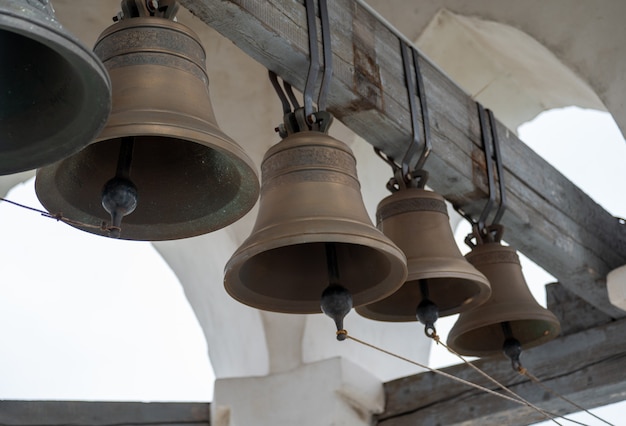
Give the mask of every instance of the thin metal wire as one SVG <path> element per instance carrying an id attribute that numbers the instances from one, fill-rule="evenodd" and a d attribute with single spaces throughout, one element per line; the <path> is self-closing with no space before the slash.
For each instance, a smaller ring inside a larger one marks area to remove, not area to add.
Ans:
<path id="1" fill-rule="evenodd" d="M 610 426 L 615 426 L 615 425 L 596 415 L 573 401 L 557 392 L 543 383 L 543 382 L 531 373 L 525 368 L 521 367 L 518 371 L 520 375 L 526 376 L 527 377 L 536 384 L 543 388 L 545 390 L 549 392 L 580 410 Z"/>
<path id="2" fill-rule="evenodd" d="M 524 404 L 519 399 L 513 398 L 502 394 L 474 383 L 455 376 L 438 369 L 430 367 L 426 365 L 402 356 L 389 351 L 354 337 L 346 333 L 346 338 L 368 347 L 369 347 L 383 353 L 414 365 L 432 372 L 443 376 L 455 381 L 508 400 L 520 404 Z"/>
<path id="3" fill-rule="evenodd" d="M 313 94 L 320 66 L 319 61 L 319 54 L 317 42 L 317 38 L 316 19 L 314 1 L 312 0 L 305 0 L 306 17 L 308 30 L 309 52 L 310 59 L 304 93 L 304 107 L 305 117 L 310 117 L 313 113 Z"/>
<path id="4" fill-rule="evenodd" d="M 590 415 L 610 426 L 616 426 L 592 413 L 583 407 L 577 404 L 571 400 L 560 394 L 541 382 L 537 377 L 533 375 L 524 367 L 521 367 L 516 370 L 520 375 L 526 376 L 533 382 L 549 392 L 580 410 L 585 412 Z M 433 339 L 438 344 L 442 346 L 480 374 L 509 392 L 512 393 L 508 388 L 498 382 L 481 369 L 469 362 L 460 354 L 442 342 L 437 335 Z M 577 421 L 564 416 L 556 415 L 555 416 L 571 422 L 585 426 L 586 424 Z M 553 413 L 545 412 L 549 414 Z"/>
<path id="5" fill-rule="evenodd" d="M 116 227 L 105 227 L 103 222 L 101 226 L 81 222 L 69 219 L 65 217 L 60 213 L 53 214 L 43 210 L 21 204 L 4 198 L 0 197 L 0 201 L 6 202 L 15 206 L 39 213 L 44 217 L 76 226 L 95 229 L 99 229 L 105 231 L 110 230 Z"/>
<path id="6" fill-rule="evenodd" d="M 441 370 L 434 368 L 394 353 L 349 335 L 346 330 L 340 330 L 336 333 L 344 334 L 346 338 L 373 349 L 388 355 L 425 369 L 434 373 L 441 375 L 450 379 L 485 392 L 521 405 L 525 405 L 537 410 L 543 416 L 561 426 L 564 426 L 555 420 L 553 414 L 537 408 L 520 397 L 516 395 L 515 398 L 508 396 L 477 384 L 452 375 Z"/>
<path id="7" fill-rule="evenodd" d="M 429 336 L 437 343 L 442 346 L 461 360 L 467 365 L 471 368 L 490 381 L 514 397 L 522 401 L 528 406 L 541 413 L 545 415 L 554 421 L 550 413 L 536 406 L 528 401 L 517 394 L 475 365 L 466 360 L 463 356 L 442 342 L 438 335 Z M 566 418 L 564 420 L 574 421 Z M 556 420 L 555 423 L 560 424 Z M 562 417 L 557 415 L 556 417 Z"/>

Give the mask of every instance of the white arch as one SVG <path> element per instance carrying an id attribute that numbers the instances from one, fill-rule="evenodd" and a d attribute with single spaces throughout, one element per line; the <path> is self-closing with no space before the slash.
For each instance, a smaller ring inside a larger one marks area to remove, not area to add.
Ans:
<path id="1" fill-rule="evenodd" d="M 425 54 L 476 100 L 494 111 L 500 121 L 513 131 L 521 124 L 532 119 L 541 112 L 550 109 L 572 105 L 602 110 L 606 110 L 598 96 L 585 81 L 557 58 L 555 54 L 526 33 L 507 24 L 456 14 L 446 9 L 440 9 L 415 42 Z"/>

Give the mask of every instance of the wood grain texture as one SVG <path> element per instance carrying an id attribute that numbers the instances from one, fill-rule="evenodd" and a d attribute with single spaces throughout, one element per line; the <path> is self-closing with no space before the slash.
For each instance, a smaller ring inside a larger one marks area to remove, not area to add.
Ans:
<path id="1" fill-rule="evenodd" d="M 559 283 L 546 284 L 546 297 L 547 307 L 558 319 L 561 325 L 560 337 L 584 331 L 611 322 L 611 317 L 591 305 L 581 298 L 569 291 L 564 286 Z"/>
<path id="2" fill-rule="evenodd" d="M 626 382 L 623 372 L 626 367 L 626 342 L 623 338 L 626 332 L 626 320 L 622 319 L 582 332 L 563 337 L 542 346 L 528 350 L 521 356 L 524 366 L 550 388 L 588 409 L 626 399 Z M 520 426 L 543 420 L 542 416 L 530 408 L 497 397 L 433 373 L 428 372 L 392 381 L 385 385 L 387 400 L 385 412 L 379 416 L 379 426 L 431 426 L 442 425 L 451 426 L 470 425 L 493 426 Z M 579 410 L 512 370 L 509 360 L 499 359 L 483 359 L 473 363 L 522 397 L 546 411 L 562 415 Z M 442 371 L 498 391 L 496 386 L 464 364 L 447 368 Z"/>
<path id="3" fill-rule="evenodd" d="M 502 221 L 506 227 L 505 240 L 567 285 L 568 289 L 612 317 L 621 319 L 626 313 L 609 304 L 604 278 L 611 269 L 626 263 L 626 228 L 517 138 L 514 133 L 498 125 L 504 166 L 509 208 Z M 412 136 L 406 90 L 403 78 L 399 36 L 358 0 L 337 0 L 329 3 L 334 66 L 334 71 L 328 103 L 330 111 L 345 124 L 371 144 L 393 157 L 401 159 Z M 424 59 L 421 65 L 430 115 L 433 151 L 425 167 L 430 173 L 429 185 L 454 204 L 476 217 L 482 209 L 487 191 L 484 155 L 480 143 L 480 130 L 475 102 L 434 65 Z M 181 0 L 182 4 L 203 21 L 231 40 L 250 56 L 300 90 L 304 88 L 308 57 L 305 11 L 302 2 L 290 0 Z"/>
<path id="4" fill-rule="evenodd" d="M 210 426 L 210 405 L 206 403 L 152 403 L 130 402 L 90 402 L 68 401 L 16 401 L 6 400 L 0 402 L 0 425 L 7 426 L 108 426 L 119 425 L 130 426 L 138 425 L 145 426 Z"/>

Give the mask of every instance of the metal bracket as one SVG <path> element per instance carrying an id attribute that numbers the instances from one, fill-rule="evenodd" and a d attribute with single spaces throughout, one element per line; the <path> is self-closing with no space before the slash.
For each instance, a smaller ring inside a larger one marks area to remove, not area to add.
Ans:
<path id="1" fill-rule="evenodd" d="M 113 18 L 114 21 L 118 21 L 124 19 L 129 19 L 139 17 L 157 17 L 172 20 L 174 20 L 179 9 L 180 5 L 176 0 L 122 0 L 121 5 L 121 12 Z"/>
<path id="2" fill-rule="evenodd" d="M 502 159 L 497 131 L 497 123 L 491 110 L 485 110 L 483 106 L 477 102 L 478 113 L 481 130 L 481 136 L 483 148 L 485 155 L 485 164 L 488 183 L 488 188 L 489 194 L 488 199 L 477 221 L 474 221 L 471 217 L 455 207 L 456 210 L 472 224 L 474 230 L 465 239 L 465 243 L 473 249 L 476 245 L 488 242 L 500 242 L 505 228 L 498 224 L 507 207 L 506 192 L 506 188 L 504 180 L 504 169 L 502 163 Z M 500 196 L 497 210 L 491 224 L 486 224 L 489 215 L 493 209 L 493 205 L 496 199 L 496 194 L 494 170 L 494 159 L 498 178 L 499 190 Z M 491 136 L 491 141 L 489 141 L 485 114 L 487 114 Z M 492 152 L 492 143 L 493 145 L 493 155 Z"/>
<path id="3" fill-rule="evenodd" d="M 411 187 L 424 188 L 427 182 L 429 174 L 423 168 L 426 161 L 432 150 L 432 145 L 430 135 L 430 128 L 425 91 L 419 64 L 419 52 L 413 46 L 409 46 L 405 41 L 400 40 L 400 48 L 407 91 L 412 133 L 411 140 L 400 165 L 391 158 L 385 155 L 378 148 L 374 148 L 376 154 L 391 166 L 394 175 L 387 184 L 387 189 L 391 192 L 395 192 L 401 189 Z M 413 166 L 414 158 L 420 145 L 419 124 L 415 99 L 416 95 L 419 97 L 424 141 L 421 154 Z M 415 84 L 411 72 L 411 62 L 413 63 Z M 409 50 L 411 50 L 412 62 L 409 58 Z"/>
<path id="4" fill-rule="evenodd" d="M 311 130 L 327 133 L 333 119 L 332 115 L 325 111 L 332 73 L 332 53 L 327 0 L 319 0 L 319 12 L 321 25 L 324 66 L 321 85 L 318 94 L 317 104 L 318 110 L 316 111 L 313 106 L 313 96 L 320 67 L 317 37 L 315 5 L 313 0 L 305 0 L 306 13 L 308 30 L 310 62 L 303 96 L 304 106 L 300 106 L 290 84 L 283 80 L 283 88 L 279 84 L 277 74 L 270 70 L 269 74 L 270 80 L 281 102 L 283 109 L 283 122 L 275 129 L 283 139 L 290 134 L 302 131 Z"/>

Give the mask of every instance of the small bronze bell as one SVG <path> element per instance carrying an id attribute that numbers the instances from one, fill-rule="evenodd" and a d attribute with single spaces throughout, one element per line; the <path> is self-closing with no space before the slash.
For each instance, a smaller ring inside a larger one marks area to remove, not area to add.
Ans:
<path id="1" fill-rule="evenodd" d="M 397 290 L 406 277 L 406 263 L 404 255 L 385 235 L 372 225 L 364 206 L 356 173 L 356 161 L 348 146 L 320 131 L 304 131 L 289 135 L 266 153 L 262 165 L 262 184 L 258 217 L 252 232 L 227 263 L 224 282 L 227 292 L 242 303 L 264 310 L 300 314 L 320 312 L 320 298 L 327 287 L 343 291 L 341 286 L 351 294 L 354 306 L 370 303 L 386 296 Z"/>
<path id="2" fill-rule="evenodd" d="M 467 260 L 486 276 L 491 284 L 492 291 L 490 299 L 479 307 L 461 314 L 449 334 L 447 342 L 450 347 L 462 355 L 479 356 L 488 356 L 502 353 L 504 344 L 507 339 L 516 339 L 523 349 L 539 345 L 556 337 L 560 331 L 560 325 L 556 317 L 548 310 L 540 306 L 534 299 L 527 286 L 523 276 L 519 259 L 514 249 L 495 241 L 477 245 L 467 256 Z"/>
<path id="3" fill-rule="evenodd" d="M 95 52 L 102 59 L 110 74 L 113 87 L 113 108 L 107 125 L 93 143 L 77 154 L 38 171 L 36 182 L 36 193 L 47 210 L 77 222 L 73 226 L 88 232 L 134 240 L 166 240 L 190 237 L 214 231 L 232 223 L 249 211 L 257 200 L 259 187 L 255 166 L 240 146 L 220 130 L 216 122 L 209 95 L 205 52 L 197 36 L 187 27 L 174 21 L 171 12 L 168 17 L 150 16 L 138 7 L 146 4 L 126 0 L 126 17 L 105 30 L 96 43 Z M 164 14 L 165 7 L 155 12 Z"/>
<path id="4" fill-rule="evenodd" d="M 441 317 L 465 311 L 486 301 L 490 293 L 490 287 L 486 277 L 464 259 L 454 239 L 450 226 L 446 205 L 442 196 L 434 192 L 419 188 L 405 188 L 393 193 L 379 203 L 377 211 L 377 227 L 403 251 L 407 258 L 408 276 L 406 281 L 400 289 L 390 296 L 377 302 L 362 306 L 356 309 L 359 314 L 368 318 L 381 321 L 417 321 L 416 309 L 425 298 L 435 304 Z"/>
<path id="5" fill-rule="evenodd" d="M 0 3 L 0 49 L 2 53 L 2 64 L 0 68 L 0 86 L 2 90 L 2 101 L 0 105 L 0 175 L 10 174 L 32 169 L 52 163 L 73 154 L 91 142 L 104 126 L 111 108 L 111 84 L 105 68 L 98 58 L 56 20 L 52 7 L 48 1 L 7 0 Z"/>

